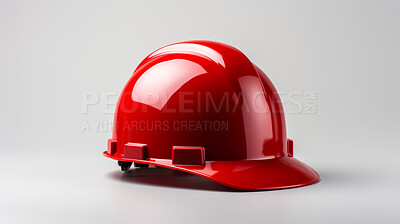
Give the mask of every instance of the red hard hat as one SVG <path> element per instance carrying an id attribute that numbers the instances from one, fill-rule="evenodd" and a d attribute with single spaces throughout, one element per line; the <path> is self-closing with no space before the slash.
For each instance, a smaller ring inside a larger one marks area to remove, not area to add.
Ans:
<path id="1" fill-rule="evenodd" d="M 288 188 L 312 184 L 319 180 L 319 175 L 311 168 L 293 157 L 293 141 L 287 138 L 283 108 L 278 94 L 269 78 L 241 52 L 235 48 L 222 43 L 207 41 L 189 41 L 166 46 L 155 51 L 141 62 L 124 88 L 119 98 L 116 110 L 112 138 L 108 140 L 108 150 L 102 154 L 117 161 L 122 170 L 127 170 L 133 162 L 139 167 L 154 165 L 173 169 L 195 174 L 234 188 L 245 190 L 258 190 Z"/>

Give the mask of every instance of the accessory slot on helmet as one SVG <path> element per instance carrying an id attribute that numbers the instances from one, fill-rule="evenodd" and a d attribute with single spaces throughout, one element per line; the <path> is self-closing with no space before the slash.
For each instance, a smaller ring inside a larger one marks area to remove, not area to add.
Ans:
<path id="1" fill-rule="evenodd" d="M 147 148 L 147 144 L 137 143 L 126 143 L 124 149 L 124 157 L 126 158 L 135 159 L 146 160 L 147 158 L 147 153 L 148 149 Z"/>
<path id="2" fill-rule="evenodd" d="M 174 164 L 187 165 L 204 165 L 205 161 L 205 150 L 203 147 L 185 146 L 173 146 L 172 151 L 172 163 Z"/>

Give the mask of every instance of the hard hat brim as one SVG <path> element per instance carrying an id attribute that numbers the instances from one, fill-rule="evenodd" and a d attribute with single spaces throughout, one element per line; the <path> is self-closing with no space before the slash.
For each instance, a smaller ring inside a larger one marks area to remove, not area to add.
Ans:
<path id="1" fill-rule="evenodd" d="M 102 155 L 119 161 L 123 161 L 154 165 L 181 171 L 201 176 L 229 187 L 242 190 L 266 190 L 292 188 L 309 185 L 318 182 L 320 178 L 317 172 L 304 163 L 293 157 L 284 157 L 272 159 L 256 160 L 224 161 L 205 161 L 205 164 L 201 166 L 193 165 L 173 165 L 171 160 L 163 159 L 152 159 L 142 160 L 125 158 L 117 155 L 111 156 L 106 150 Z"/>

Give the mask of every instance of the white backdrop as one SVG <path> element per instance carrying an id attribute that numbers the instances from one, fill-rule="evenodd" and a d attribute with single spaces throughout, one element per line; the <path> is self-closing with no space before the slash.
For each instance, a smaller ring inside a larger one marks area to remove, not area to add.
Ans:
<path id="1" fill-rule="evenodd" d="M 245 222 L 266 223 L 294 222 L 355 223 L 400 223 L 400 173 L 398 140 L 400 136 L 400 52 L 400 2 L 387 0 L 313 1 L 25 1 L 4 1 L 0 1 L 0 98 L 1 102 L 0 157 L 0 223 L 24 223 L 63 222 L 67 223 L 153 222 L 180 223 L 189 222 L 204 223 Z M 241 50 L 270 77 L 285 101 L 288 135 L 295 143 L 294 151 L 296 156 L 320 172 L 322 181 L 312 186 L 288 190 L 257 192 L 232 192 L 208 180 L 166 170 L 135 171 L 122 175 L 114 162 L 101 156 L 106 147 L 106 141 L 111 135 L 110 129 L 117 95 L 142 59 L 154 50 L 167 44 L 192 39 L 205 39 L 223 42 L 234 46 Z M 317 95 L 315 111 L 307 111 L 307 96 L 310 92 Z"/>

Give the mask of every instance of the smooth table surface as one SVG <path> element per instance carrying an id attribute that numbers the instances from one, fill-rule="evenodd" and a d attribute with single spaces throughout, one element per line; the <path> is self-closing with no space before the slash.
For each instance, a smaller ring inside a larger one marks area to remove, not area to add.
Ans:
<path id="1" fill-rule="evenodd" d="M 249 192 L 237 191 L 200 177 L 167 169 L 159 168 L 137 169 L 133 168 L 127 173 L 121 172 L 115 162 L 101 156 L 101 152 L 97 153 L 84 153 L 78 156 L 66 153 L 48 156 L 40 152 L 21 155 L 9 153 L 0 157 L 1 178 L 0 223 L 7 223 L 179 223 L 318 223 L 399 223 L 400 199 L 400 172 L 396 157 L 378 158 L 359 157 L 354 161 L 350 158 L 345 158 L 338 161 L 331 159 L 320 161 L 310 159 L 306 161 L 319 172 L 322 180 L 318 183 L 310 186 L 284 190 Z"/>

